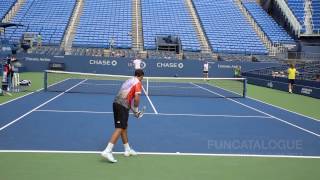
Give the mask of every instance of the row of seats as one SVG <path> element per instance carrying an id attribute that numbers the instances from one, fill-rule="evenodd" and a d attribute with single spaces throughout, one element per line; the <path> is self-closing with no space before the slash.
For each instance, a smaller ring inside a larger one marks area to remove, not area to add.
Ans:
<path id="1" fill-rule="evenodd" d="M 221 0 L 217 1 L 207 0 L 193 0 L 194 6 L 195 7 L 201 22 L 203 28 L 208 38 L 210 44 L 214 52 L 223 53 L 248 54 L 267 54 L 268 52 L 251 26 L 234 2 L 230 0 Z M 220 39 L 224 39 L 223 41 L 219 41 Z"/>
<path id="2" fill-rule="evenodd" d="M 261 6 L 260 6 L 255 2 L 245 2 L 247 3 L 243 3 L 243 4 L 250 14 L 254 19 L 260 27 L 264 33 L 265 33 L 272 43 L 292 44 L 294 44 L 294 40 L 289 36 L 287 32 L 274 21 L 271 16 L 270 16 L 263 10 Z"/>
<path id="3" fill-rule="evenodd" d="M 14 5 L 15 4 L 17 0 L 1 0 L 0 11 L 0 21 L 2 20 Z"/>
<path id="4" fill-rule="evenodd" d="M 132 39 L 131 35 L 132 25 L 132 0 L 118 0 L 114 1 L 106 0 L 85 0 L 83 10 L 73 43 L 73 47 L 88 47 L 109 48 L 111 44 L 114 48 L 132 48 Z"/>
<path id="5" fill-rule="evenodd" d="M 190 51 L 200 51 L 200 45 L 194 28 L 192 22 L 192 18 L 183 0 L 168 1 L 160 0 L 141 0 L 142 21 L 143 27 L 144 44 L 144 48 L 148 50 L 152 50 L 156 49 L 155 37 L 160 36 L 172 35 L 179 36 L 181 40 L 183 50 Z"/>
<path id="6" fill-rule="evenodd" d="M 193 4 L 200 19 L 201 24 L 208 38 L 210 44 L 214 51 L 219 53 L 264 54 L 268 52 L 242 13 L 232 0 L 221 0 L 217 1 L 207 0 L 193 0 Z M 132 31 L 132 1 L 128 0 L 85 0 L 83 9 L 73 43 L 73 47 L 99 47 L 103 48 L 110 47 L 110 44 L 117 48 L 131 48 L 132 44 L 131 29 Z M 184 51 L 200 51 L 200 44 L 194 27 L 192 23 L 192 18 L 184 0 L 167 1 L 163 0 L 141 0 L 141 4 L 144 45 L 145 50 L 156 49 L 155 39 L 157 36 L 170 35 L 176 35 L 180 37 Z M 41 33 L 44 44 L 60 44 L 63 38 L 77 0 L 26 0 L 25 4 L 20 9 L 12 22 L 20 23 L 25 26 L 21 28 L 9 28 L 8 34 L 11 39 L 18 40 L 25 31 Z M 258 23 L 273 42 L 291 42 L 292 40 L 256 3 L 245 3 L 247 8 Z"/>
<path id="7" fill-rule="evenodd" d="M 302 26 L 304 27 L 304 21 L 305 9 L 305 0 L 287 0 L 287 3 L 290 8 Z M 320 29 L 320 0 L 312 0 L 311 3 L 312 1 L 311 7 L 312 5 L 312 16 L 313 30 L 315 31 L 319 31 Z M 303 27 L 303 32 L 304 30 L 304 28 Z"/>
<path id="8" fill-rule="evenodd" d="M 41 34 L 42 44 L 47 45 L 59 45 L 63 39 L 64 33 L 67 27 L 75 5 L 76 0 L 54 0 L 56 1 L 48 0 L 26 0 L 12 21 L 14 23 L 18 23 L 24 25 L 23 27 L 11 28 L 7 30 L 8 37 L 12 40 L 18 41 L 21 37 L 24 32 L 33 32 L 37 34 Z"/>
<path id="9" fill-rule="evenodd" d="M 319 31 L 320 29 L 320 0 L 313 0 L 312 2 L 312 6 L 313 18 L 314 30 L 315 30 Z"/>
<path id="10" fill-rule="evenodd" d="M 287 0 L 287 3 L 289 7 L 297 18 L 301 25 L 304 25 L 304 0 Z"/>

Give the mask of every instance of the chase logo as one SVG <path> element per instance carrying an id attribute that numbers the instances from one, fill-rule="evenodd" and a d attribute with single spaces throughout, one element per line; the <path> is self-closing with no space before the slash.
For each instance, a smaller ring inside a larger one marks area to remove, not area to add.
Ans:
<path id="1" fill-rule="evenodd" d="M 141 70 L 142 69 L 146 68 L 146 64 L 143 60 L 140 65 Z"/>
<path id="2" fill-rule="evenodd" d="M 181 70 L 184 66 L 184 64 L 183 63 L 179 63 L 178 66 Z"/>
<path id="3" fill-rule="evenodd" d="M 117 61 L 115 60 L 109 61 L 111 60 L 89 60 L 89 64 L 91 65 L 95 65 L 110 66 L 115 66 L 117 65 Z"/>
<path id="4" fill-rule="evenodd" d="M 181 69 L 185 66 L 184 65 L 183 63 L 170 63 L 164 62 L 166 63 L 159 63 L 161 62 L 157 63 L 157 68 L 177 68 Z"/>

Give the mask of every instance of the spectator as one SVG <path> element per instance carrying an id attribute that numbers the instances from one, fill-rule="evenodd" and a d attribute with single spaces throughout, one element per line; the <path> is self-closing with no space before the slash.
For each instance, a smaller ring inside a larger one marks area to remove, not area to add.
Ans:
<path id="1" fill-rule="evenodd" d="M 40 31 L 39 34 L 37 36 L 37 45 L 38 47 L 42 47 L 42 37 Z"/>
<path id="2" fill-rule="evenodd" d="M 112 52 L 115 46 L 115 41 L 114 37 L 111 37 L 110 41 L 109 42 L 109 47 Z"/>
<path id="3" fill-rule="evenodd" d="M 3 64 L 2 83 L 2 90 L 1 94 L 4 93 L 2 94 L 7 94 L 11 96 L 12 95 L 8 92 L 9 90 L 10 80 L 11 74 L 11 70 L 10 59 L 6 59 L 4 65 Z"/>
<path id="4" fill-rule="evenodd" d="M 316 77 L 316 82 L 320 82 L 320 74 L 317 74 Z"/>
<path id="5" fill-rule="evenodd" d="M 290 64 L 290 66 L 287 71 L 288 75 L 288 84 L 289 82 L 288 86 L 288 90 L 290 94 L 291 92 L 292 94 L 293 86 L 295 82 L 296 75 L 298 72 L 295 67 L 294 64 Z"/>
<path id="6" fill-rule="evenodd" d="M 236 68 L 234 70 L 234 77 L 241 77 L 241 66 L 240 65 L 236 66 Z"/>

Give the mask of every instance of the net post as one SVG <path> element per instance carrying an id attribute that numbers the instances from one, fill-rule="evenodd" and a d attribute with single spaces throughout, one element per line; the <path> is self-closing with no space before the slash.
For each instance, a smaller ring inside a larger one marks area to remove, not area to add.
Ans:
<path id="1" fill-rule="evenodd" d="M 44 91 L 47 91 L 47 73 L 49 72 L 45 71 L 44 72 Z"/>
<path id="2" fill-rule="evenodd" d="M 147 78 L 147 82 L 146 93 L 147 97 L 149 94 L 149 78 Z"/>
<path id="3" fill-rule="evenodd" d="M 243 97 L 246 98 L 247 94 L 247 80 L 248 79 L 244 78 L 243 85 Z"/>

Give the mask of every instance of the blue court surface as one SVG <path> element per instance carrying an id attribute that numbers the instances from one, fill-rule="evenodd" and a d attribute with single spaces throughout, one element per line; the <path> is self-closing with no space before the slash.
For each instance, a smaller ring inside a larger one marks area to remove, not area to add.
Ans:
<path id="1" fill-rule="evenodd" d="M 147 107 L 145 115 L 139 120 L 130 115 L 129 124 L 129 142 L 138 152 L 155 154 L 186 153 L 197 155 L 212 155 L 277 156 L 283 156 L 320 157 L 320 121 L 307 117 L 249 98 L 218 98 L 193 95 L 194 90 L 188 90 L 189 96 L 142 96 L 141 104 Z M 0 123 L 0 151 L 64 151 L 98 152 L 104 149 L 114 129 L 112 104 L 115 94 L 88 93 L 49 92 L 39 91 L 13 101 L 0 105 L 1 118 Z M 209 86 L 194 84 L 194 88 L 199 92 L 217 94 L 221 91 Z M 61 83 L 66 83 L 71 89 L 78 88 L 84 81 L 73 82 L 68 85 L 68 80 Z M 120 153 L 123 149 L 120 138 L 114 150 Z"/>

